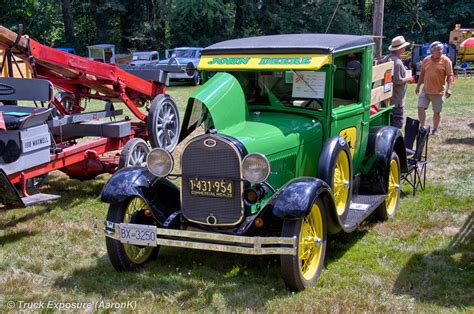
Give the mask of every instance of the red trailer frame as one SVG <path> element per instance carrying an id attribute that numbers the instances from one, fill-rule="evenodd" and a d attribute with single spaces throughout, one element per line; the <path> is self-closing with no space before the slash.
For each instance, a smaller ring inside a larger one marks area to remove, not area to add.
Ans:
<path id="1" fill-rule="evenodd" d="M 113 102 L 123 102 L 140 121 L 132 123 L 132 130 L 130 135 L 120 138 L 109 138 L 103 137 L 78 144 L 70 141 L 55 139 L 60 142 L 60 152 L 51 154 L 51 162 L 9 175 L 8 178 L 12 184 L 20 183 L 23 196 L 28 198 L 27 185 L 27 180 L 60 169 L 71 177 L 82 179 L 89 179 L 106 172 L 112 173 L 116 170 L 120 154 L 110 157 L 103 157 L 102 154 L 119 150 L 132 138 L 137 137 L 147 140 L 148 136 L 146 123 L 147 115 L 138 110 L 159 95 L 166 93 L 165 82 L 145 80 L 130 73 L 115 65 L 98 62 L 49 47 L 25 36 L 21 36 L 0 25 L 0 47 L 6 51 L 5 57 L 14 56 L 21 58 L 30 69 L 33 77 L 49 80 L 56 87 L 74 95 L 74 104 L 69 110 L 59 101 L 55 97 L 52 102 L 61 115 L 71 115 L 80 113 L 86 109 L 80 105 L 82 99 L 95 99 Z M 3 59 L 2 66 L 9 60 Z M 11 59 L 8 66 L 13 67 Z"/>

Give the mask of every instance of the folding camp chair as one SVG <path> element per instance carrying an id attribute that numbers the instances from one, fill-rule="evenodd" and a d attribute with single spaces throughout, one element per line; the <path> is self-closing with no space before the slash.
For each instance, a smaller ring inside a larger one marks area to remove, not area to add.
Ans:
<path id="1" fill-rule="evenodd" d="M 428 150 L 428 142 L 430 130 L 430 127 L 424 128 L 419 128 L 419 121 L 411 118 L 407 117 L 405 128 L 405 143 L 407 154 L 408 169 L 406 173 L 401 173 L 402 180 L 408 183 L 413 189 L 413 195 L 415 196 L 418 189 L 424 190 L 426 181 L 427 156 Z M 416 141 L 415 150 L 413 148 Z"/>

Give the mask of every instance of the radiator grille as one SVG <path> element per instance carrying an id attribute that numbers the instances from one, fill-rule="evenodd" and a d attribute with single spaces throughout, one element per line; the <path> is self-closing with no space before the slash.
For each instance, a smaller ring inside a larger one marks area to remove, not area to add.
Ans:
<path id="1" fill-rule="evenodd" d="M 204 224 L 223 225 L 234 225 L 240 222 L 244 215 L 244 211 L 242 199 L 241 163 L 241 157 L 239 153 L 232 143 L 218 136 L 212 135 L 203 135 L 191 141 L 185 148 L 183 152 L 181 161 L 182 165 L 182 182 L 181 189 L 182 211 L 185 218 L 192 221 Z M 233 181 L 233 198 L 223 198 L 191 195 L 190 179 L 210 179 L 216 179 L 229 181 Z M 209 217 L 215 217 L 215 222 L 210 223 Z"/>

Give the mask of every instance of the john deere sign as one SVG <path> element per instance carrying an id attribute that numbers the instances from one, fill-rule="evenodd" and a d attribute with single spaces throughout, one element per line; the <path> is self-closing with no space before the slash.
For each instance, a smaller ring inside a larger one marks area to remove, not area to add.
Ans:
<path id="1" fill-rule="evenodd" d="M 251 69 L 256 70 L 260 69 L 264 70 L 281 69 L 288 68 L 295 69 L 316 70 L 320 68 L 324 65 L 330 63 L 331 59 L 331 55 L 293 55 L 280 54 L 276 55 L 202 55 L 198 68 L 200 70 L 238 70 Z"/>

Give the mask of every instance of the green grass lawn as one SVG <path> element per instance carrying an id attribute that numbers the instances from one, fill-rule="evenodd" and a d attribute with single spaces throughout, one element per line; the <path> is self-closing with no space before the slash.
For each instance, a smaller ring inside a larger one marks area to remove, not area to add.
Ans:
<path id="1" fill-rule="evenodd" d="M 402 199 L 396 219 L 383 223 L 367 223 L 351 234 L 338 234 L 330 238 L 324 271 L 315 286 L 296 294 L 287 291 L 279 275 L 279 260 L 274 257 L 257 257 L 170 248 L 162 248 L 156 262 L 152 262 L 139 272 L 119 273 L 113 269 L 107 257 L 102 229 L 108 205 L 100 202 L 101 188 L 109 176 L 104 175 L 93 181 L 83 182 L 68 179 L 59 172 L 52 174 L 43 192 L 63 195 L 60 200 L 31 208 L 2 211 L 0 215 L 0 311 L 9 310 L 9 302 L 16 302 L 16 310 L 20 301 L 115 302 L 136 301 L 136 310 L 141 312 L 216 311 L 323 312 L 430 312 L 474 311 L 474 246 L 473 242 L 474 204 L 474 79 L 460 79 L 455 82 L 453 97 L 446 103 L 441 124 L 441 136 L 430 138 L 429 151 L 428 188 L 415 197 L 409 196 Z M 183 109 L 187 97 L 196 88 L 180 86 L 168 89 Z M 407 110 L 409 116 L 416 117 L 416 98 L 410 85 Z"/>

